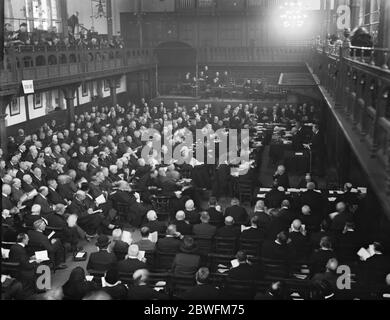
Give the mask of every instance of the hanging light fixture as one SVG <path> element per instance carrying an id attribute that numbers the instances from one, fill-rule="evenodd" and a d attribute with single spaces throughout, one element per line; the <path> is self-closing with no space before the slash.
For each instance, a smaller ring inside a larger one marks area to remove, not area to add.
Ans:
<path id="1" fill-rule="evenodd" d="M 97 19 L 100 18 L 106 18 L 107 16 L 105 11 L 105 7 L 106 5 L 105 1 L 101 0 L 91 0 L 94 4 L 94 2 L 96 3 L 97 1 L 96 8 L 96 15 L 93 16 Z"/>
<path id="2" fill-rule="evenodd" d="M 285 1 L 280 8 L 281 13 L 280 16 L 282 23 L 283 27 L 286 28 L 302 28 L 304 25 L 307 18 L 307 14 L 305 12 L 302 2 L 298 1 Z"/>

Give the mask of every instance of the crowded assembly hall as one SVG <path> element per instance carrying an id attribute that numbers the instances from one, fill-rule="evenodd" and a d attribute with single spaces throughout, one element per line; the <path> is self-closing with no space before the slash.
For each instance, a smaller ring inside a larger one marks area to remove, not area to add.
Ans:
<path id="1" fill-rule="evenodd" d="M 2 194 L 1 263 L 1 300 L 390 300 L 390 0 L 92 0 L 1 0 L 2 48 L 0 86 L 0 171 Z"/>

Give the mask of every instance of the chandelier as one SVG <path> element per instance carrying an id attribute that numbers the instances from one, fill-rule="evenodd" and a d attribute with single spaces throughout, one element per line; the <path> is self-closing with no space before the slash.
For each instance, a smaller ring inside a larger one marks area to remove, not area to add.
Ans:
<path id="1" fill-rule="evenodd" d="M 306 18 L 307 20 L 307 15 L 305 12 L 302 2 L 298 1 L 287 1 L 283 3 L 283 4 L 280 8 L 281 12 L 280 17 L 281 18 L 283 27 L 287 28 L 291 28 L 295 27 L 302 28 L 304 25 Z"/>
<path id="2" fill-rule="evenodd" d="M 107 17 L 105 9 L 106 5 L 105 1 L 101 0 L 90 0 L 93 2 L 91 3 L 96 3 L 95 8 L 96 6 L 96 12 L 95 16 L 92 12 L 93 15 L 96 19 L 101 18 L 107 18 Z"/>

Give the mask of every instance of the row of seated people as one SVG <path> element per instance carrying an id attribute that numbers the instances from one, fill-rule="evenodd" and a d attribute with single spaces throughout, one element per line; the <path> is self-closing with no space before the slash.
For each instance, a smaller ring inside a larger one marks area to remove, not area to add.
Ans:
<path id="1" fill-rule="evenodd" d="M 213 198 L 208 212 L 195 212 L 193 203 L 190 199 L 185 205 L 185 210 L 177 212 L 175 220 L 167 227 L 167 223 L 158 221 L 156 211 L 149 211 L 147 215 L 147 221 L 141 229 L 142 240 L 136 243 L 142 251 L 175 254 L 180 248 L 181 243 L 180 239 L 192 234 L 199 245 L 196 251 L 206 253 L 214 251 L 225 254 L 233 254 L 237 248 L 244 248 L 254 255 L 274 260 L 299 261 L 303 259 L 307 259 L 311 273 L 320 271 L 325 259 L 336 256 L 342 261 L 350 263 L 357 261 L 356 253 L 360 247 L 365 245 L 360 236 L 356 231 L 352 222 L 343 218 L 345 207 L 339 212 L 340 217 L 334 216 L 330 226 L 325 220 L 320 226 L 310 226 L 311 214 L 310 209 L 307 205 L 302 208 L 302 216 L 298 220 L 289 209 L 288 200 L 283 201 L 281 210 L 273 210 L 267 211 L 262 200 L 257 203 L 255 210 L 255 214 L 250 220 L 250 228 L 241 229 L 240 225 L 249 219 L 245 209 L 234 199 L 231 206 L 225 209 L 225 217 Z M 102 235 L 98 240 L 98 246 L 114 253 L 101 251 L 96 255 L 91 255 L 87 268 L 104 271 L 113 262 L 123 260 L 130 245 L 120 241 L 120 230 L 114 230 L 114 247 L 108 249 L 108 238 Z M 27 235 L 18 236 L 18 241 L 26 246 L 30 238 L 34 240 L 35 244 L 29 252 L 33 254 L 38 245 L 47 250 L 52 260 L 61 259 L 64 255 L 60 241 L 55 238 L 51 241 L 45 233 L 46 224 L 44 219 L 38 214 L 33 224 L 34 230 L 30 230 Z M 380 259 L 382 251 L 379 243 L 376 250 L 379 261 L 370 262 L 371 268 L 378 268 L 373 272 L 364 272 L 365 275 L 375 275 L 375 280 L 369 279 L 369 281 L 379 282 L 388 271 L 387 255 Z M 21 245 L 15 245 L 11 248 L 10 257 L 11 261 L 20 262 L 20 255 Z M 150 232 L 166 233 L 167 236 L 159 240 L 156 245 L 148 240 Z M 28 262 L 27 267 L 29 279 L 21 278 L 27 283 L 32 284 L 34 278 L 33 263 Z M 47 216 L 47 220 L 52 221 L 51 217 L 62 218 L 64 213 L 63 204 L 58 206 L 56 214 Z M 77 225 L 72 229 L 65 223 L 63 232 L 69 234 L 74 233 L 77 239 Z M 180 269 L 185 270 L 189 263 L 184 260 L 177 263 L 180 275 Z M 123 272 L 139 266 L 138 260 L 134 261 L 136 266 L 131 267 L 125 262 Z M 338 229 L 342 221 L 347 221 L 342 231 Z M 303 220 L 308 225 L 309 233 L 302 225 Z M 157 267 L 161 268 L 164 264 L 157 259 Z M 195 264 L 192 269 L 200 263 L 201 259 L 195 259 Z M 154 258 L 149 256 L 151 265 L 152 269 Z M 235 225 L 234 216 L 240 223 Z M 210 216 L 214 217 L 210 225 Z M 224 218 L 224 227 L 220 224 Z M 23 254 L 26 260 L 29 255 Z M 194 259 L 190 259 L 190 263 L 194 263 Z M 106 254 L 111 257 L 107 260 Z"/>
<path id="2" fill-rule="evenodd" d="M 272 95 L 273 91 L 278 86 L 269 86 L 266 79 L 255 79 L 257 80 L 245 79 L 241 84 L 236 80 L 230 72 L 226 70 L 222 72 L 216 71 L 215 73 L 211 73 L 207 65 L 197 74 L 191 75 L 191 73 L 187 72 L 179 85 L 182 94 L 193 94 L 195 89 L 197 88 L 202 96 L 209 97 L 215 96 L 221 98 L 227 95 L 231 97 L 235 96 L 242 97 L 249 99 L 256 99 L 265 98 Z M 222 93 L 222 89 L 226 90 L 225 94 Z M 281 88 L 277 92 L 282 93 Z"/>
<path id="3" fill-rule="evenodd" d="M 71 32 L 64 34 L 59 34 L 55 27 L 50 30 L 42 30 L 34 29 L 33 32 L 28 32 L 27 25 L 26 23 L 21 23 L 18 31 L 13 31 L 11 23 L 6 23 L 4 27 L 4 47 L 16 49 L 22 52 L 36 50 L 42 50 L 43 48 L 54 49 L 76 48 L 91 49 L 119 48 L 123 48 L 124 44 L 121 37 L 115 36 L 110 39 L 90 30 L 87 32 L 81 32 L 77 35 L 75 35 Z"/>
<path id="4" fill-rule="evenodd" d="M 383 281 L 361 286 L 359 275 L 357 283 L 353 281 L 352 290 L 347 294 L 338 287 L 338 272 L 339 262 L 329 246 L 328 236 L 321 239 L 320 248 L 313 255 L 322 266 L 315 270 L 302 271 L 301 268 L 308 268 L 302 263 L 297 264 L 296 269 L 287 273 L 283 260 L 256 259 L 240 249 L 236 255 L 225 255 L 207 254 L 207 261 L 203 261 L 197 250 L 196 242 L 190 237 L 184 237 L 182 241 L 178 243 L 178 250 L 172 255 L 171 264 L 164 269 L 163 263 L 158 262 L 158 269 L 154 269 L 147 261 L 150 256 L 150 251 L 146 258 L 139 258 L 139 248 L 147 246 L 147 239 L 143 239 L 136 244 L 128 245 L 127 255 L 119 257 L 122 253 L 121 249 L 127 247 L 119 240 L 115 240 L 111 244 L 107 236 L 100 236 L 97 241 L 99 251 L 91 254 L 87 268 L 91 277 L 85 277 L 85 271 L 79 267 L 72 271 L 68 282 L 63 286 L 60 295 L 63 299 L 79 300 L 92 291 L 102 290 L 108 294 L 111 299 L 128 299 L 132 300 L 177 298 L 186 299 L 202 299 L 202 294 L 207 293 L 207 299 L 213 300 L 237 298 L 252 299 L 258 293 L 254 299 L 323 299 L 327 297 L 333 297 L 337 299 L 368 298 L 380 298 L 388 295 L 389 275 L 385 275 Z M 290 290 L 282 295 L 271 297 L 263 292 L 257 292 L 261 286 L 264 290 L 271 281 L 282 280 L 289 283 Z M 373 245 L 375 255 L 364 263 L 364 272 L 373 271 L 368 267 L 373 265 L 373 257 L 379 258 L 382 253 L 379 243 Z M 212 276 L 204 282 L 195 281 L 198 277 L 201 270 L 208 275 L 212 271 Z M 20 235 L 20 243 L 10 248 L 13 252 L 19 244 L 26 244 L 26 235 Z M 152 271 L 154 276 L 151 282 L 147 280 L 148 269 Z M 305 280 L 301 280 L 296 273 L 305 274 Z M 139 281 L 140 272 L 145 274 L 143 281 Z M 281 241 L 280 235 L 276 241 Z M 91 282 L 92 275 L 95 282 Z"/>

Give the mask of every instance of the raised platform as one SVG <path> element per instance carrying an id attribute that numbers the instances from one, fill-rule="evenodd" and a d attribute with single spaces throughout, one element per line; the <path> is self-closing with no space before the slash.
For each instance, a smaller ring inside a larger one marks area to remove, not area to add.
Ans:
<path id="1" fill-rule="evenodd" d="M 283 100 L 279 99 L 269 100 L 232 99 L 206 98 L 184 96 L 162 95 L 164 96 L 159 96 L 151 100 L 151 104 L 152 106 L 160 104 L 162 102 L 168 107 L 172 107 L 174 103 L 178 101 L 179 105 L 184 105 L 188 107 L 197 104 L 200 106 L 204 106 L 206 104 L 212 104 L 213 107 L 217 107 L 221 108 L 229 104 L 235 106 L 241 104 L 245 104 L 252 103 L 257 106 L 264 107 L 272 107 L 275 103 L 286 104 L 295 104 L 296 102 L 293 96 Z"/>

